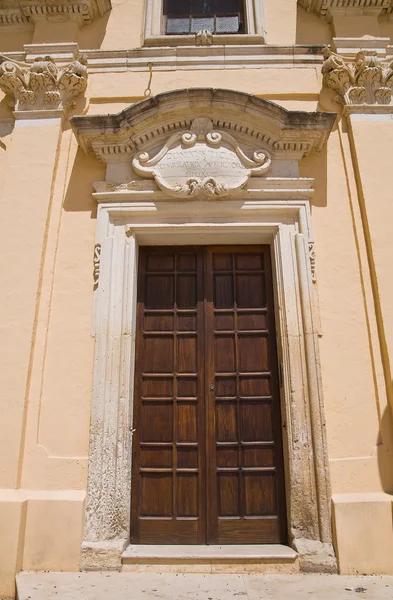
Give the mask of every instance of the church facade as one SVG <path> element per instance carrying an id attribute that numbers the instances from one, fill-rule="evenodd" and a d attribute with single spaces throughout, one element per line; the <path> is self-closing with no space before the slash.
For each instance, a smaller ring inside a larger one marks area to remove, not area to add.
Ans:
<path id="1" fill-rule="evenodd" d="M 74 0 L 0 0 L 0 144 L 1 274 L 0 597 L 15 597 L 15 577 L 20 571 L 141 570 L 219 572 L 393 574 L 393 389 L 392 385 L 393 327 L 391 163 L 393 159 L 393 0 L 243 0 Z"/>

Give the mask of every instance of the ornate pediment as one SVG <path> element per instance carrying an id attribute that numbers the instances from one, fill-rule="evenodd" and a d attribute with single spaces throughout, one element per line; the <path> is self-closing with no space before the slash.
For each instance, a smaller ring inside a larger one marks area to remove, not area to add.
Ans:
<path id="1" fill-rule="evenodd" d="M 298 161 L 312 151 L 321 149 L 337 119 L 334 113 L 310 113 L 289 111 L 271 102 L 246 94 L 229 90 L 196 88 L 164 93 L 135 104 L 116 115 L 96 115 L 71 118 L 72 127 L 82 148 L 107 164 L 106 182 L 96 182 L 95 187 L 100 197 L 110 197 L 110 201 L 122 200 L 127 196 L 148 198 L 155 194 L 178 199 L 198 198 L 203 199 L 221 199 L 238 197 L 245 192 L 262 198 L 262 188 L 266 197 L 285 195 L 289 185 L 292 195 L 299 174 Z M 305 198 L 303 189 L 298 193 Z"/>
<path id="2" fill-rule="evenodd" d="M 366 15 L 379 16 L 393 11 L 393 0 L 298 0 L 298 4 L 308 12 L 314 12 L 323 17 L 330 20 L 333 11 L 339 11 L 348 15 L 359 16 Z"/>
<path id="3" fill-rule="evenodd" d="M 9 25 L 25 23 L 34 23 L 40 20 L 50 20 L 54 22 L 60 22 L 69 21 L 76 22 L 80 27 L 93 21 L 97 18 L 105 14 L 111 8 L 111 4 L 110 0 L 0 0 L 0 25 Z"/>
<path id="4" fill-rule="evenodd" d="M 165 145 L 168 139 L 172 134 L 189 131 L 195 118 L 203 117 L 211 120 L 214 130 L 223 131 L 234 137 L 240 147 L 246 146 L 257 150 L 261 149 L 270 152 L 272 159 L 283 158 L 297 160 L 315 150 L 319 151 L 324 144 L 334 124 L 335 113 L 290 111 L 272 102 L 244 93 L 231 90 L 204 88 L 192 88 L 163 93 L 137 103 L 115 115 L 97 115 L 73 117 L 71 122 L 80 146 L 88 153 L 95 154 L 101 162 L 110 163 L 131 160 L 137 152 L 150 152 Z"/>

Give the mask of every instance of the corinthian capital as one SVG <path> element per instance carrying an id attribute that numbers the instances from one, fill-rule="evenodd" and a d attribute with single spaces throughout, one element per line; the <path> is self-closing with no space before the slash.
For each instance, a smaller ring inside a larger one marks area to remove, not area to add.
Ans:
<path id="1" fill-rule="evenodd" d="M 346 105 L 392 105 L 393 71 L 393 59 L 380 59 L 375 50 L 363 50 L 359 52 L 354 60 L 348 60 L 332 52 L 327 47 L 324 51 L 324 60 L 322 71 L 324 85 L 334 90 L 337 94 L 334 100 L 339 103 Z"/>
<path id="2" fill-rule="evenodd" d="M 24 111 L 56 109 L 68 109 L 74 106 L 74 98 L 86 90 L 88 74 L 86 56 L 81 56 L 66 66 L 60 69 L 56 66 L 54 59 L 49 56 L 36 58 L 32 64 L 20 63 L 9 59 L 0 55 L 0 89 L 12 98 L 10 105 L 18 111 Z"/>

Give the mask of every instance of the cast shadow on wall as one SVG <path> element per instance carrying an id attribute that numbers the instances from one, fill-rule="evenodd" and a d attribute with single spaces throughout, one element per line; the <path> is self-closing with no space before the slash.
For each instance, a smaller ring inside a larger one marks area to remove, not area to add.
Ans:
<path id="1" fill-rule="evenodd" d="M 91 219 L 95 219 L 97 214 L 97 206 L 92 194 L 94 192 L 93 181 L 100 181 L 105 179 L 105 166 L 99 163 L 97 159 L 93 156 L 86 155 L 82 149 L 78 148 L 72 169 L 67 189 L 64 204 L 64 210 L 69 211 L 91 211 Z"/>
<path id="2" fill-rule="evenodd" d="M 109 11 L 101 17 L 97 19 L 92 23 L 81 28 L 78 35 L 78 45 L 82 53 L 84 49 L 100 49 L 106 33 L 107 24 L 111 14 L 111 11 Z"/>
<path id="3" fill-rule="evenodd" d="M 325 144 L 319 153 L 314 152 L 301 160 L 299 165 L 300 175 L 302 177 L 315 179 L 314 193 L 311 200 L 311 209 L 313 206 L 320 207 L 327 207 L 327 161 L 328 151 L 327 144 Z"/>
<path id="4" fill-rule="evenodd" d="M 390 408 L 386 407 L 382 415 L 380 430 L 377 440 L 377 449 L 379 473 L 382 488 L 385 493 L 393 495 L 393 421 Z"/>
<path id="5" fill-rule="evenodd" d="M 325 20 L 312 12 L 308 12 L 298 5 L 297 8 L 296 36 L 296 44 L 316 46 L 319 45 L 327 45 L 332 43 L 332 29 L 330 24 Z"/>

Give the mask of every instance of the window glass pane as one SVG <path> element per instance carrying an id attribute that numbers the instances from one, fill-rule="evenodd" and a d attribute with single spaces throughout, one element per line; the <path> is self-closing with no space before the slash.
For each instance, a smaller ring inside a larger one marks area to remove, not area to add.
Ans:
<path id="1" fill-rule="evenodd" d="M 240 12 L 240 4 L 239 0 L 215 0 L 215 12 L 222 15 Z"/>
<path id="2" fill-rule="evenodd" d="M 196 33 L 202 29 L 206 29 L 213 32 L 214 28 L 214 18 L 212 17 L 208 17 L 204 18 L 192 18 L 191 27 L 191 31 L 192 33 Z"/>
<path id="3" fill-rule="evenodd" d="M 191 14 L 194 15 L 213 14 L 214 11 L 213 0 L 191 0 Z"/>
<path id="4" fill-rule="evenodd" d="M 174 18 L 168 17 L 166 27 L 166 34 L 176 34 L 189 33 L 189 18 Z"/>
<path id="5" fill-rule="evenodd" d="M 239 33 L 239 18 L 236 16 L 232 16 L 228 17 L 216 17 L 216 33 Z"/>
<path id="6" fill-rule="evenodd" d="M 189 0 L 167 0 L 166 5 L 166 14 L 171 15 L 189 15 Z"/>

